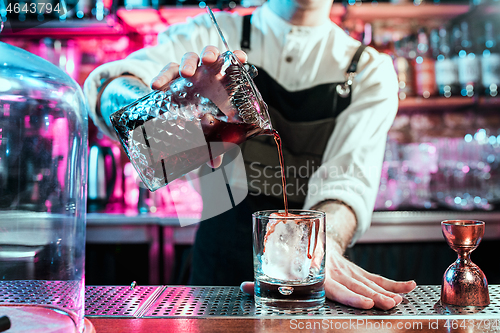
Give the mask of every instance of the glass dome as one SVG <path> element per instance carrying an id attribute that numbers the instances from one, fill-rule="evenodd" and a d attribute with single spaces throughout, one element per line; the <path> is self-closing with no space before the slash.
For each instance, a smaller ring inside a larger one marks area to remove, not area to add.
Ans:
<path id="1" fill-rule="evenodd" d="M 82 332 L 84 320 L 84 276 L 87 162 L 87 133 L 88 111 L 80 86 L 61 70 L 43 59 L 16 47 L 0 42 L 0 316 L 7 315 L 14 326 L 26 328 L 26 332 Z"/>

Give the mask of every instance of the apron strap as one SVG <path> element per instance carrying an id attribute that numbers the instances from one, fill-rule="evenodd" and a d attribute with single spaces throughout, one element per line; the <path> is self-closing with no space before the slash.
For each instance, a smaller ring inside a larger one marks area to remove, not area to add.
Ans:
<path id="1" fill-rule="evenodd" d="M 348 68 L 346 73 L 348 74 L 351 73 L 355 73 L 357 70 L 357 66 L 361 56 L 367 45 L 361 44 L 354 55 Z"/>
<path id="2" fill-rule="evenodd" d="M 337 84 L 336 91 L 339 97 L 341 97 L 340 101 L 344 100 L 346 107 L 350 104 L 351 100 L 351 86 L 356 75 L 357 67 L 361 56 L 367 45 L 361 44 L 355 53 L 347 70 L 345 75 L 346 79 L 344 83 Z"/>
<path id="3" fill-rule="evenodd" d="M 250 50 L 250 41 L 251 25 L 250 23 L 252 14 L 247 15 L 243 16 L 243 26 L 241 44 L 241 48 L 243 51 L 248 50 Z"/>

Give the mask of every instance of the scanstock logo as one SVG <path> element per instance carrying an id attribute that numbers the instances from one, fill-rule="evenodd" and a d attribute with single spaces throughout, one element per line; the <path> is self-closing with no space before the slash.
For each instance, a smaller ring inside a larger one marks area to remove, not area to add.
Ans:
<path id="1" fill-rule="evenodd" d="M 182 139 L 177 147 L 177 156 L 182 155 L 182 152 L 197 153 L 204 156 L 203 151 L 220 151 L 227 150 L 224 156 L 222 165 L 216 169 L 204 164 L 196 170 L 183 176 L 193 184 L 200 184 L 192 186 L 200 192 L 203 205 L 201 220 L 194 220 L 189 217 L 178 216 L 181 227 L 217 216 L 233 208 L 244 200 L 248 194 L 248 184 L 243 157 L 239 146 L 226 142 L 206 142 L 201 132 L 191 131 L 190 136 L 191 140 Z M 160 164 L 156 161 L 162 161 L 163 173 L 170 174 L 169 161 L 164 159 L 165 153 L 165 141 L 159 146 L 155 147 L 155 143 L 160 144 L 159 140 L 149 137 L 147 143 L 136 145 L 142 142 L 144 135 L 135 136 L 135 146 L 140 147 L 144 150 L 134 152 L 128 151 L 138 159 L 132 163 L 137 165 L 142 160 L 149 165 Z M 189 199 L 182 197 L 176 199 L 172 197 L 174 206 L 181 206 L 183 201 Z M 136 181 L 140 187 L 148 188 L 136 173 Z M 159 191 L 170 190 L 159 187 Z M 166 187 L 171 186 L 167 183 Z"/>
<path id="2" fill-rule="evenodd" d="M 78 0 L 0 0 L 0 17 L 4 26 L 3 30 L 8 33 L 13 33 L 36 27 L 52 21 L 64 21 L 72 15 L 79 18 L 83 17 L 83 12 L 78 9 Z"/>
<path id="3" fill-rule="evenodd" d="M 247 196 L 249 192 L 247 179 L 243 157 L 239 146 L 236 145 L 224 155 L 224 163 L 218 168 L 203 167 L 198 174 L 200 184 L 202 188 L 201 192 L 203 205 L 202 221 L 221 214 L 233 208 L 244 200 Z M 222 144 L 222 142 L 210 142 L 210 148 L 217 144 Z M 181 226 L 187 225 L 179 217 Z M 227 148 L 229 143 L 224 143 Z"/>

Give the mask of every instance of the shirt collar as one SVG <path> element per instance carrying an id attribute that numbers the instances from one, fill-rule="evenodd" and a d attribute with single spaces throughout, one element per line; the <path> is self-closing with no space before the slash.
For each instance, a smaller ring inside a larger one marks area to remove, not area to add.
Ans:
<path id="1" fill-rule="evenodd" d="M 270 27 L 277 35 L 281 34 L 296 33 L 302 35 L 310 35 L 312 34 L 317 35 L 325 33 L 331 30 L 334 24 L 331 20 L 328 20 L 323 24 L 319 26 L 303 26 L 293 25 L 288 22 L 279 16 L 270 9 L 268 4 L 266 1 L 261 7 L 263 19 L 270 25 Z"/>

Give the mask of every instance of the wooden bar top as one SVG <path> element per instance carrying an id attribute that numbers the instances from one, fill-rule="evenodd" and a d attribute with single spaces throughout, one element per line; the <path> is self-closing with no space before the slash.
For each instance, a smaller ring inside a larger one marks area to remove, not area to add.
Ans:
<path id="1" fill-rule="evenodd" d="M 122 333 L 126 332 L 141 333 L 172 332 L 203 333 L 236 332 L 240 333 L 253 332 L 278 333 L 285 332 L 438 332 L 500 332 L 500 285 L 489 285 L 489 291 L 491 303 L 484 307 L 468 307 L 446 306 L 440 303 L 440 286 L 418 286 L 411 292 L 404 295 L 403 302 L 391 310 L 385 311 L 376 309 L 364 310 L 352 308 L 327 300 L 321 309 L 307 311 L 301 310 L 293 313 L 266 309 L 255 304 L 252 297 L 242 293 L 238 287 L 180 286 L 140 286 L 132 288 L 124 286 L 88 286 L 86 292 L 86 318 L 94 325 L 96 333 Z"/>
<path id="2" fill-rule="evenodd" d="M 272 333 L 295 332 L 333 332 L 346 333 L 351 332 L 362 333 L 399 332 L 403 333 L 444 332 L 471 333 L 500 332 L 500 319 L 474 319 L 473 317 L 457 319 L 419 319 L 418 317 L 409 319 L 393 318 L 386 318 L 328 319 L 318 318 L 307 319 L 268 319 L 223 319 L 217 318 L 181 319 L 161 318 L 129 319 L 91 318 L 90 320 L 94 326 L 97 333 L 122 333 L 126 332 L 143 333 L 170 332 L 181 333 L 242 333 L 259 332 Z"/>

